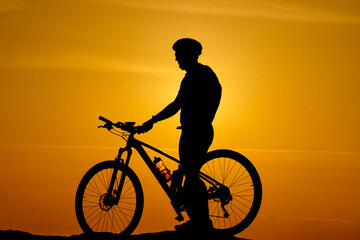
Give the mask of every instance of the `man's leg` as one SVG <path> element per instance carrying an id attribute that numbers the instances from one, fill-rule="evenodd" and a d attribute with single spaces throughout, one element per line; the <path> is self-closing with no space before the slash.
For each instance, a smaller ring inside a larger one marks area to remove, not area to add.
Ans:
<path id="1" fill-rule="evenodd" d="M 208 196 L 206 187 L 202 180 L 194 175 L 190 174 L 185 174 L 184 195 L 184 202 L 186 209 L 188 215 L 191 221 L 196 227 L 201 228 L 205 228 L 208 226 L 209 222 Z"/>
<path id="2" fill-rule="evenodd" d="M 182 163 L 185 176 L 184 191 L 184 202 L 187 213 L 194 228 L 199 228 L 200 231 L 205 230 L 209 227 L 210 222 L 209 218 L 208 199 L 207 190 L 204 182 L 200 179 L 199 174 L 202 161 L 201 161 L 205 156 L 212 141 L 213 133 L 211 128 L 211 131 L 196 132 L 194 131 L 189 132 L 183 131 L 180 141 L 179 150 L 180 159 Z"/>

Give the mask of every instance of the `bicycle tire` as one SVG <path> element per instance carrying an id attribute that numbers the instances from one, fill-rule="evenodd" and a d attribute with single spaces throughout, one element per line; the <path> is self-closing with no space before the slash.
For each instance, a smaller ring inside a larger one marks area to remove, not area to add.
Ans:
<path id="1" fill-rule="evenodd" d="M 120 236 L 128 236 L 135 230 L 140 220 L 143 210 L 144 200 L 142 187 L 140 182 L 133 170 L 121 163 L 113 161 L 104 161 L 92 167 L 83 177 L 77 189 L 75 200 L 75 209 L 78 222 L 82 230 L 87 233 L 96 232 L 109 232 L 117 234 Z M 118 170 L 115 186 L 119 183 L 120 173 L 125 174 L 125 180 L 119 203 L 118 205 L 108 206 L 104 204 L 108 186 L 114 169 Z"/>
<path id="2" fill-rule="evenodd" d="M 212 220 L 215 231 L 226 234 L 234 235 L 244 230 L 253 222 L 259 211 L 262 199 L 262 187 L 259 175 L 256 169 L 250 161 L 246 157 L 239 153 L 231 150 L 220 149 L 209 152 L 202 166 L 201 171 L 229 188 L 231 196 L 228 201 L 229 201 L 224 207 L 229 214 L 226 218 L 225 215 L 221 216 L 222 211 L 220 199 L 209 199 L 209 211 L 210 219 Z M 205 181 L 208 189 L 211 185 Z M 229 161 L 228 165 L 225 164 Z"/>

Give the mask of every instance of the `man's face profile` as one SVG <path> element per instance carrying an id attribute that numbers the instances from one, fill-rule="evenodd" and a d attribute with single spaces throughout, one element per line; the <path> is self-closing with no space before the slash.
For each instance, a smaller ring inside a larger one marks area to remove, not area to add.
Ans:
<path id="1" fill-rule="evenodd" d="M 175 52 L 175 59 L 178 63 L 179 64 L 179 68 L 183 70 L 187 70 L 190 65 L 196 62 L 197 62 L 197 57 L 196 57 L 192 54 L 188 54 L 180 52 Z"/>

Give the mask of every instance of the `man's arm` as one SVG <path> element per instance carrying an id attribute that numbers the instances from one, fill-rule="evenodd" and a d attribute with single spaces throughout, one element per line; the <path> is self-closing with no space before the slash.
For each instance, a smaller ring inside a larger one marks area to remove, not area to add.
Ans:
<path id="1" fill-rule="evenodd" d="M 149 120 L 142 125 L 143 131 L 146 132 L 152 129 L 154 123 L 164 120 L 171 117 L 177 113 L 181 108 L 181 101 L 179 95 L 181 94 L 178 94 L 178 95 L 174 101 L 168 105 L 161 111 L 156 115 L 154 116 Z"/>
<path id="2" fill-rule="evenodd" d="M 156 115 L 153 118 L 155 123 L 159 121 L 161 121 L 171 117 L 177 113 L 180 110 L 181 106 L 178 96 L 174 101 L 167 106 L 161 111 Z"/>

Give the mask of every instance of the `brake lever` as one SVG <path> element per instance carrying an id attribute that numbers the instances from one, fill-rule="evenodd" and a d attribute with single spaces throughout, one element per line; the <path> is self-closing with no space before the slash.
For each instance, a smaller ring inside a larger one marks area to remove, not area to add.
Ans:
<path id="1" fill-rule="evenodd" d="M 105 128 L 110 131 L 112 129 L 113 129 L 112 125 L 111 124 L 107 124 L 106 122 L 106 124 L 98 126 L 98 128 Z"/>
<path id="2" fill-rule="evenodd" d="M 140 134 L 144 134 L 147 132 L 145 131 L 144 130 L 142 126 L 138 126 L 133 129 L 135 129 L 135 133 Z"/>

